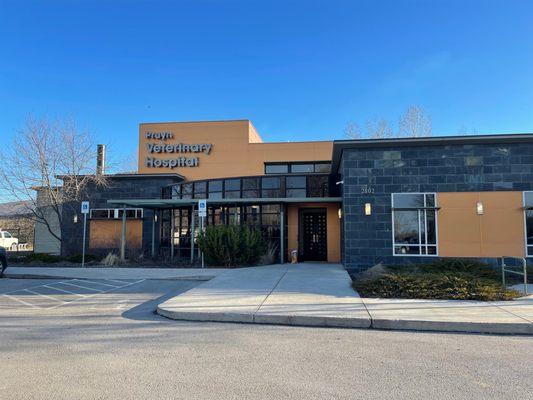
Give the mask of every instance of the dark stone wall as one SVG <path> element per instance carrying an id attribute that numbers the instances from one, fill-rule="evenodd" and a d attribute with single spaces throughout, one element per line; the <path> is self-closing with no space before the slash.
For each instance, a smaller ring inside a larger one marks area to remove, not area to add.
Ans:
<path id="1" fill-rule="evenodd" d="M 90 203 L 90 208 L 110 208 L 117 207 L 108 205 L 107 200 L 114 199 L 157 199 L 161 198 L 162 187 L 178 182 L 174 179 L 165 177 L 162 178 L 152 177 L 118 178 L 110 176 L 107 187 L 97 187 L 91 184 L 87 189 L 87 194 L 86 198 Z M 83 231 L 83 216 L 80 212 L 81 207 L 81 203 L 75 203 L 63 207 L 63 211 L 65 226 L 62 233 L 63 237 L 61 253 L 65 256 L 70 256 L 82 253 Z M 142 233 L 143 253 L 146 255 L 150 254 L 153 211 L 145 209 L 143 213 L 143 224 Z M 88 248 L 88 240 L 90 232 L 89 215 L 87 221 L 87 234 L 86 253 L 95 253 Z M 156 241 L 159 239 L 159 220 L 156 226 Z M 78 222 L 74 224 L 74 213 L 78 214 Z M 156 242 L 156 246 L 160 244 Z"/>
<path id="2" fill-rule="evenodd" d="M 424 146 L 366 149 L 345 149 L 341 160 L 340 167 L 344 182 L 343 188 L 344 226 L 344 260 L 346 268 L 355 272 L 363 270 L 381 262 L 388 264 L 404 264 L 418 262 L 434 261 L 435 257 L 412 257 L 393 256 L 392 239 L 391 193 L 416 192 L 516 191 L 524 191 L 533 190 L 533 143 L 484 144 Z M 372 216 L 364 216 L 364 203 L 372 203 Z"/>

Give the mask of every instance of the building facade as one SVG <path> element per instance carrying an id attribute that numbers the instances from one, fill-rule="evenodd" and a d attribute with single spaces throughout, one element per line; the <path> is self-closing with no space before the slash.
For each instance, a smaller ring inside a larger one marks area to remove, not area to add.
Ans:
<path id="1" fill-rule="evenodd" d="M 488 259 L 504 256 L 528 257 L 533 252 L 533 134 L 313 142 L 264 143 L 251 123 L 246 120 L 233 121 L 158 123 L 141 124 L 139 131 L 139 165 L 137 174 L 109 176 L 110 186 L 104 189 L 93 188 L 89 192 L 91 205 L 87 246 L 90 252 L 104 252 L 119 248 L 134 253 L 194 261 L 199 257 L 195 241 L 201 222 L 198 216 L 198 200 L 207 200 L 206 224 L 240 224 L 257 228 L 275 249 L 281 262 L 288 260 L 292 251 L 296 251 L 300 261 L 343 262 L 348 270 L 359 271 L 379 263 L 394 264 L 431 261 L 441 257 L 468 257 Z M 80 240 L 72 240 L 61 252 L 79 252 Z M 81 225 L 73 223 L 68 235 L 77 239 Z"/>

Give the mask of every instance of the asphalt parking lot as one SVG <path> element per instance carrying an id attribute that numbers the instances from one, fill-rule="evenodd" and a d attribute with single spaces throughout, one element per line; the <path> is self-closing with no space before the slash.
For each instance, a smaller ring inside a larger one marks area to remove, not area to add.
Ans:
<path id="1" fill-rule="evenodd" d="M 122 289 L 142 282 L 145 280 L 97 280 L 68 279 L 61 280 L 30 282 L 26 281 L 12 280 L 6 281 L 7 291 L 1 293 L 0 309 L 10 309 L 20 307 L 27 307 L 35 309 L 42 309 L 49 310 L 61 307 L 77 302 L 82 302 L 92 297 Z"/>
<path id="2" fill-rule="evenodd" d="M 0 399 L 18 400 L 47 399 L 266 399 L 445 399 L 458 398 L 481 399 L 517 399 L 533 391 L 531 357 L 533 345 L 530 337 L 524 337 L 388 331 L 192 322 L 170 320 L 154 314 L 157 304 L 202 282 L 178 280 L 82 280 L 61 279 L 35 280 L 0 279 Z"/>

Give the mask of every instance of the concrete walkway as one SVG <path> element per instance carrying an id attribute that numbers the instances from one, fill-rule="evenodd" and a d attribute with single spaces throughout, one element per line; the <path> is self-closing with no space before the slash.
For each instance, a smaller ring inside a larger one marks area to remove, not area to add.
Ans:
<path id="1" fill-rule="evenodd" d="M 483 333 L 533 334 L 533 296 L 509 302 L 452 301 L 438 300 L 362 299 L 351 287 L 351 279 L 340 264 L 285 264 L 281 265 L 230 270 L 203 284 L 181 295 L 175 297 L 159 305 L 157 312 L 166 317 L 180 320 L 213 321 L 364 328 L 420 330 Z"/>
<path id="2" fill-rule="evenodd" d="M 84 268 L 28 267 L 14 267 L 10 266 L 4 272 L 4 277 L 9 278 L 51 278 L 74 279 L 176 279 L 209 280 L 222 273 L 229 270 L 221 268 L 128 268 Z"/>

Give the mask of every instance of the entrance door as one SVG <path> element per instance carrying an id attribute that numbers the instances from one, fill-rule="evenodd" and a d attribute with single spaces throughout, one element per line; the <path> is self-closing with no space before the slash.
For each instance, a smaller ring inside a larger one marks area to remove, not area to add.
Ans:
<path id="1" fill-rule="evenodd" d="M 326 209 L 324 208 L 310 209 L 304 209 L 300 210 L 300 259 L 303 261 L 327 261 L 327 224 Z"/>

